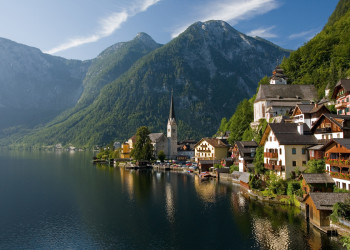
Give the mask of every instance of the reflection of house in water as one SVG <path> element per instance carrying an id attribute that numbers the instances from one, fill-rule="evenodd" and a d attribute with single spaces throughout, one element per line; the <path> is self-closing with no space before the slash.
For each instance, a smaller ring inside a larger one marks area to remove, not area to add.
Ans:
<path id="1" fill-rule="evenodd" d="M 166 209 L 168 221 L 172 223 L 175 222 L 175 217 L 174 219 L 175 211 L 174 197 L 173 193 L 172 188 L 170 183 L 166 183 L 165 192 Z"/>
<path id="2" fill-rule="evenodd" d="M 197 193 L 201 200 L 207 203 L 214 203 L 216 199 L 215 198 L 215 187 L 212 183 L 208 182 L 201 182 L 201 181 L 198 176 L 195 176 L 194 182 L 194 186 Z"/>

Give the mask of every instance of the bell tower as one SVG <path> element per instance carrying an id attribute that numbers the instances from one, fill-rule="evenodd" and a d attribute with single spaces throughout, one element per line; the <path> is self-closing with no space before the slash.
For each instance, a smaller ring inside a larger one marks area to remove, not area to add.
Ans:
<path id="1" fill-rule="evenodd" d="M 174 105 L 173 96 L 173 92 L 172 90 L 171 97 L 170 108 L 169 117 L 167 125 L 167 129 L 168 149 L 168 155 L 167 153 L 168 159 L 175 159 L 177 155 L 177 126 L 175 116 Z"/>

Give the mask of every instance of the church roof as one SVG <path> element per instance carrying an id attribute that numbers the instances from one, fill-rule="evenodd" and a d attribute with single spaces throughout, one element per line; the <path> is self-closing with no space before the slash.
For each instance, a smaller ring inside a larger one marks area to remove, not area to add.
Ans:
<path id="1" fill-rule="evenodd" d="M 173 100 L 173 93 L 171 96 L 170 110 L 169 115 L 169 119 L 175 119 L 174 103 Z"/>
<path id="2" fill-rule="evenodd" d="M 158 142 L 164 134 L 162 133 L 151 133 L 150 132 L 149 137 L 153 143 Z"/>
<path id="3" fill-rule="evenodd" d="M 269 85 L 261 85 L 258 92 L 255 102 L 257 102 L 263 100 L 299 100 L 299 101 L 304 100 L 310 101 L 316 99 L 317 99 L 317 92 L 315 86 L 311 85 L 284 85 L 276 84 L 278 85 L 271 84 Z"/>

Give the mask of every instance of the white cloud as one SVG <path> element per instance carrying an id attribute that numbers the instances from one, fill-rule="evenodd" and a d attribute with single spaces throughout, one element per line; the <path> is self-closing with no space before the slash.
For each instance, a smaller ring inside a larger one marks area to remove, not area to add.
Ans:
<path id="1" fill-rule="evenodd" d="M 318 33 L 318 30 L 316 29 L 310 29 L 312 30 L 305 31 L 298 33 L 291 34 L 288 38 L 291 39 L 305 38 L 306 36 L 309 40 L 310 39 Z"/>
<path id="2" fill-rule="evenodd" d="M 275 26 L 270 26 L 272 27 L 263 28 L 259 28 L 251 31 L 246 34 L 254 37 L 257 36 L 264 38 L 273 38 L 278 37 L 277 35 L 271 32 L 271 30 L 275 28 Z"/>
<path id="3" fill-rule="evenodd" d="M 127 9 L 120 12 L 115 12 L 107 17 L 100 20 L 99 25 L 100 23 L 99 30 L 90 36 L 73 38 L 64 43 L 57 46 L 45 52 L 45 53 L 52 54 L 85 44 L 95 42 L 103 38 L 110 36 L 115 31 L 121 27 L 121 25 L 127 21 L 129 17 L 131 17 L 141 12 L 143 12 L 153 5 L 157 3 L 162 0 L 142 0 L 136 2 Z"/>
<path id="4" fill-rule="evenodd" d="M 276 0 L 220 0 L 219 2 L 211 3 L 208 5 L 204 5 L 200 7 L 200 17 L 189 21 L 187 24 L 180 27 L 174 30 L 172 34 L 172 38 L 176 37 L 188 27 L 192 23 L 197 20 L 203 21 L 214 20 L 223 20 L 227 22 L 236 23 L 241 20 L 249 19 L 257 15 L 260 15 L 268 12 L 280 6 L 279 5 Z"/>

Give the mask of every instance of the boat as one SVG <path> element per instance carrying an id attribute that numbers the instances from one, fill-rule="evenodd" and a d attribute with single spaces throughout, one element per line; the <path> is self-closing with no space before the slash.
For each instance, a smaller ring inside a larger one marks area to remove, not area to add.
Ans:
<path id="1" fill-rule="evenodd" d="M 211 177 L 211 174 L 208 172 L 203 172 L 199 174 L 199 177 L 201 181 L 205 181 L 210 179 L 209 178 Z"/>

